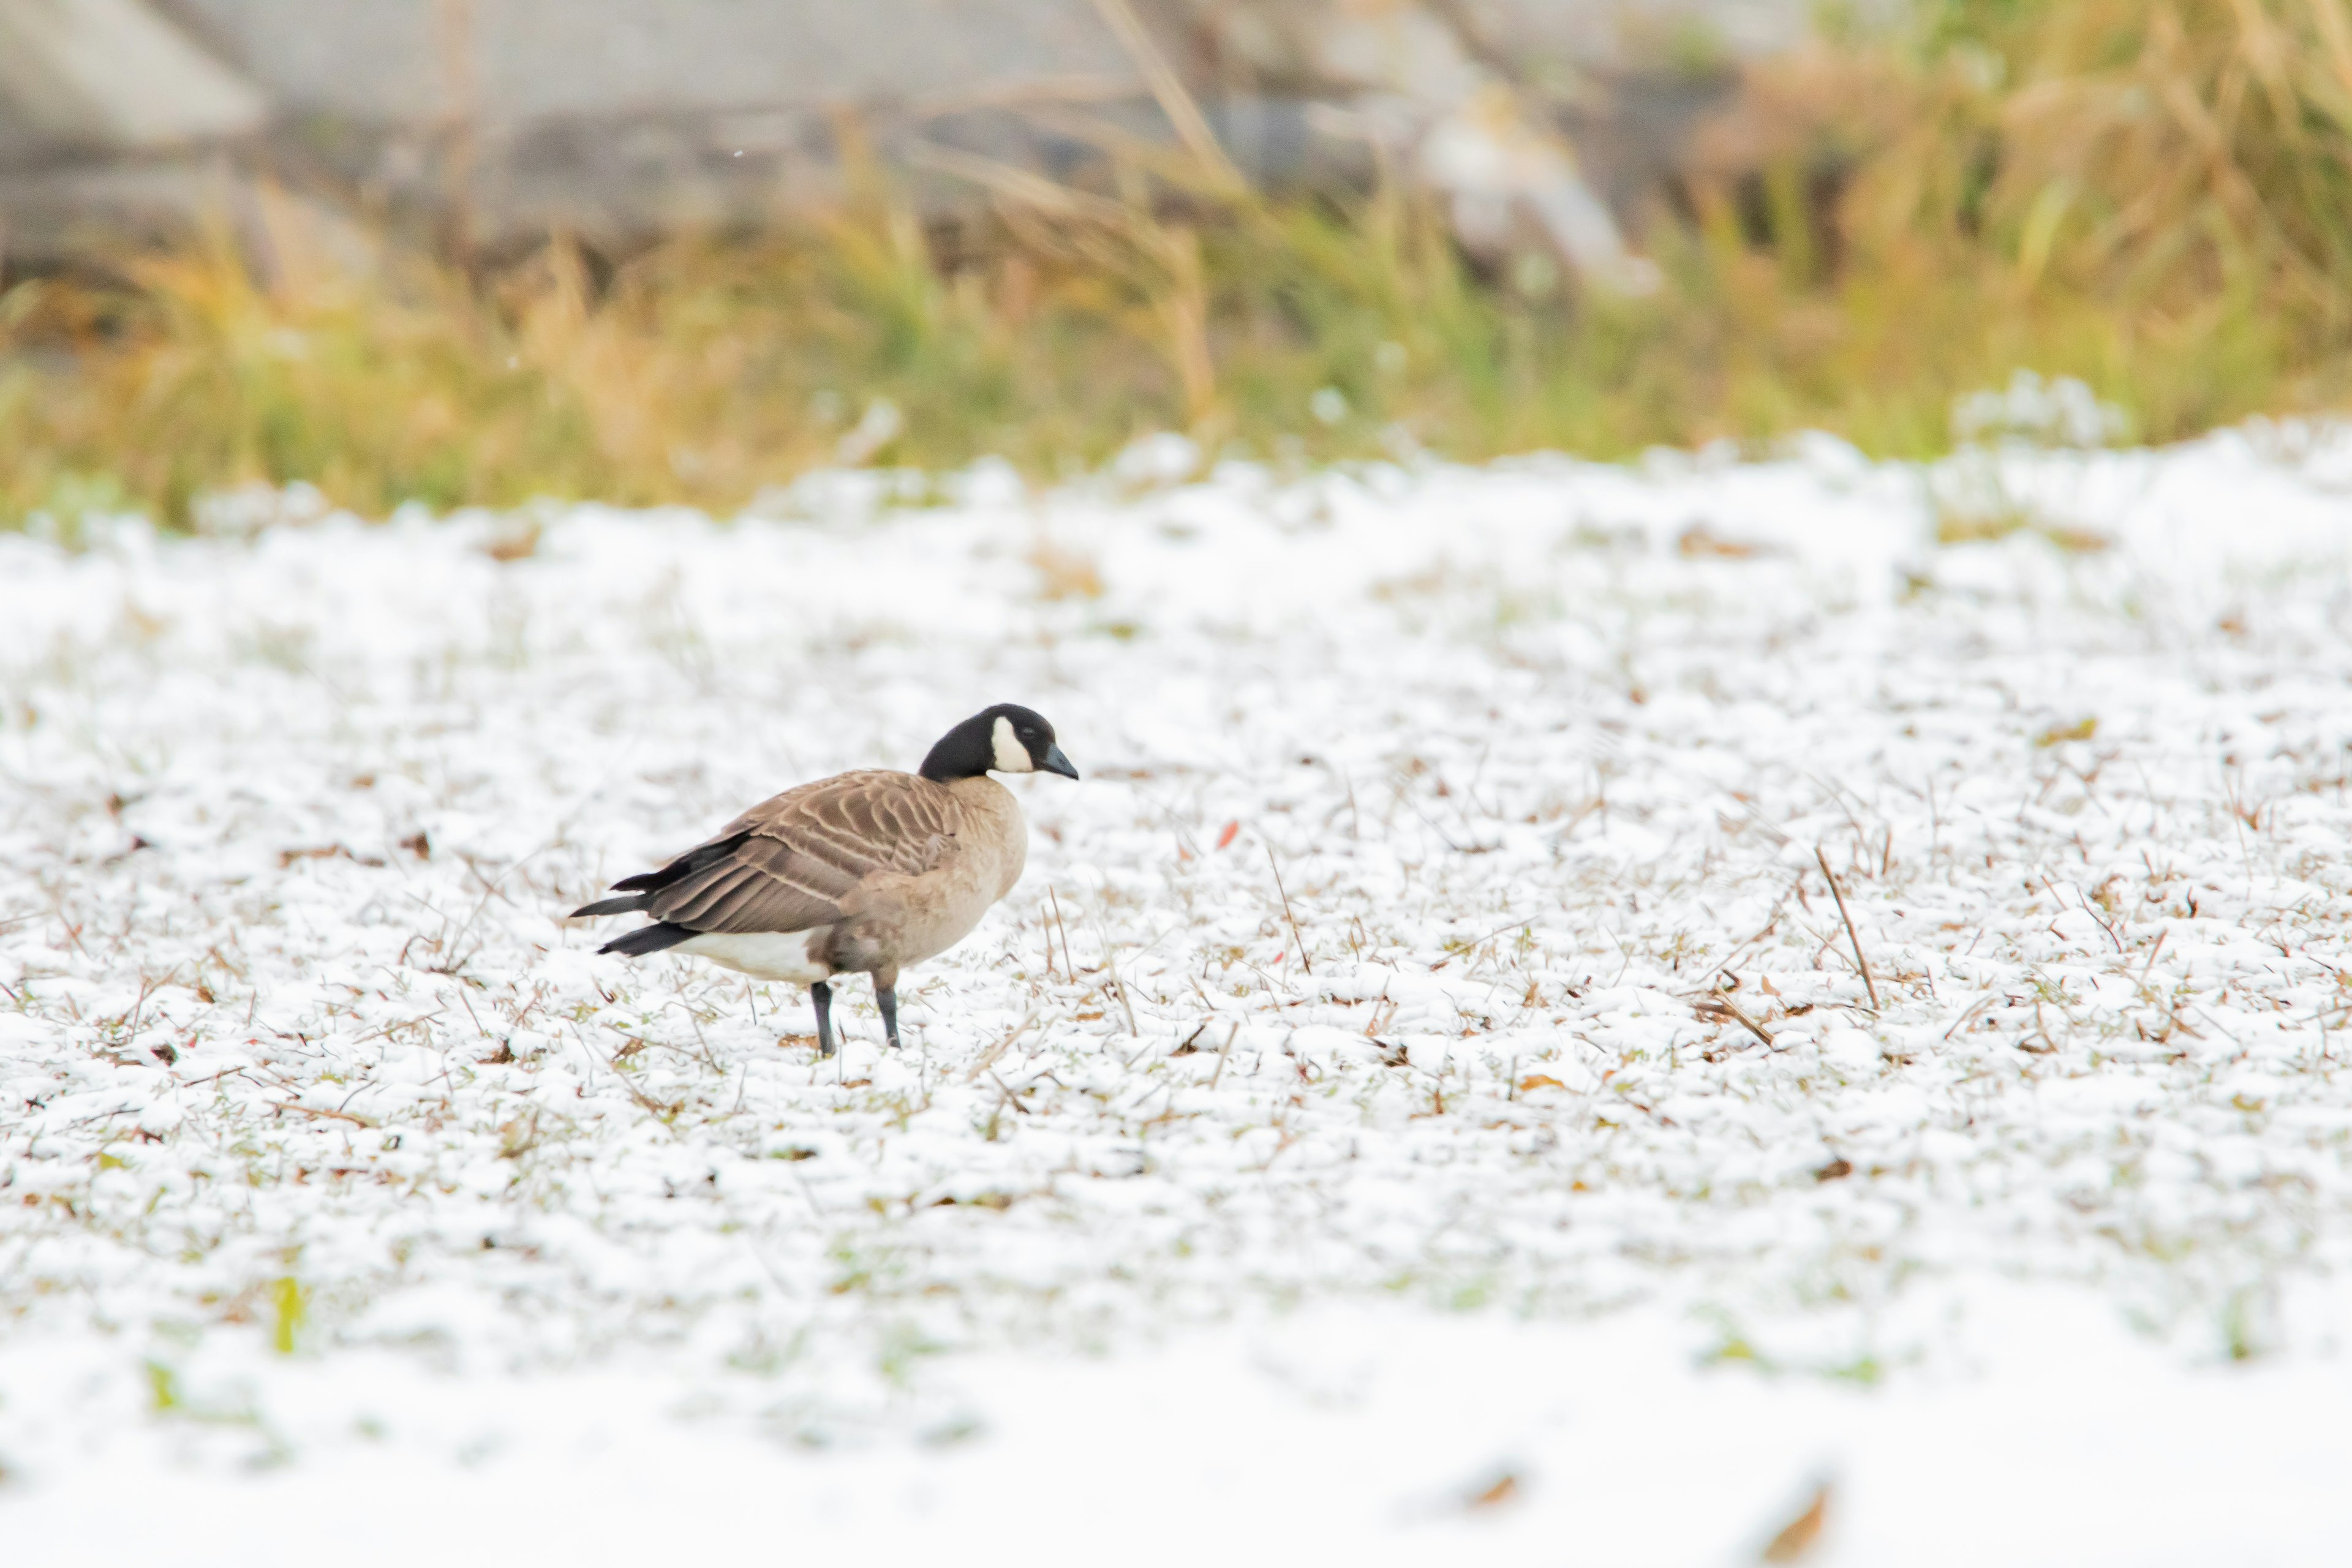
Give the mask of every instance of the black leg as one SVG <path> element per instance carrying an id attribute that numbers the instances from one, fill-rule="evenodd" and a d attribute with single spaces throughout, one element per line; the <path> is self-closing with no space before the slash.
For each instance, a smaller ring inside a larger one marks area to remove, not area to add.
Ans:
<path id="1" fill-rule="evenodd" d="M 829 1010 L 832 995 L 830 987 L 825 982 L 815 982 L 810 988 L 815 1013 L 821 1057 L 829 1058 L 835 1055 L 835 1047 L 829 1018 Z"/>
<path id="2" fill-rule="evenodd" d="M 882 984 L 877 977 L 876 987 L 876 999 L 886 1026 L 886 1032 L 889 1047 L 896 1051 L 900 1046 L 897 1017 L 897 1000 L 894 986 Z"/>

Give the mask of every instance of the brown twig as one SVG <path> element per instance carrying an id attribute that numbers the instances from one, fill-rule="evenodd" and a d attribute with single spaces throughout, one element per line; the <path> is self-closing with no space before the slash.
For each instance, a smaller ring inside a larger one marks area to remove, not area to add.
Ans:
<path id="1" fill-rule="evenodd" d="M 1882 1008 L 1872 973 L 1839 884 L 1831 869 L 1822 848 L 1817 844 L 1816 852 L 1817 861 L 1832 894 L 1854 952 L 1859 968 L 1874 1012 Z"/>
<path id="2" fill-rule="evenodd" d="M 1307 974 L 1312 975 L 1311 963 L 1290 905 L 1271 847 L 1265 846 L 1270 866 L 1281 898 L 1286 920 L 1293 932 L 1295 942 L 1300 952 L 1302 968 Z"/>
<path id="3" fill-rule="evenodd" d="M 273 1103 L 278 1110 L 290 1110 L 312 1117 L 335 1119 L 349 1121 L 363 1127 L 375 1128 L 381 1124 L 373 1119 L 359 1114 L 342 1110 L 313 1108 L 289 1101 Z"/>

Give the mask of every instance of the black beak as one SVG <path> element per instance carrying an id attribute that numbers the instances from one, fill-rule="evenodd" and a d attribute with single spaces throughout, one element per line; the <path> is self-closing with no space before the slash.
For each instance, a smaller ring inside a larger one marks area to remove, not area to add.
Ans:
<path id="1" fill-rule="evenodd" d="M 1049 746 L 1046 755 L 1038 765 L 1042 771 L 1058 774 L 1076 781 L 1080 777 L 1078 772 L 1056 744 Z"/>

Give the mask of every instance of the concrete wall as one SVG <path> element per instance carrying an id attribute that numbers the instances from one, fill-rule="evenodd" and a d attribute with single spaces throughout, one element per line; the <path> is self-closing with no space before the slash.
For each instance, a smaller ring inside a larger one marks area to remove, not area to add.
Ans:
<path id="1" fill-rule="evenodd" d="M 1091 78 L 1098 86 L 1140 91 L 1136 68 L 1088 0 L 170 0 L 170 7 L 292 115 L 321 114 L 385 126 L 471 112 L 488 128 L 513 127 L 541 120 L 665 117 L 992 93 L 1059 79 Z"/>

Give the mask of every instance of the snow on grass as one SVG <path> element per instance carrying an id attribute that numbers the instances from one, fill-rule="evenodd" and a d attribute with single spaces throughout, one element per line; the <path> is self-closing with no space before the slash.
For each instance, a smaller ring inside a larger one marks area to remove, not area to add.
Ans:
<path id="1" fill-rule="evenodd" d="M 596 1476 L 710 1477 L 709 1531 L 772 1492 L 811 1531 L 1012 1526 L 991 1477 L 1069 1478 L 1131 1512 L 1156 1466 L 1195 1500 L 1344 1520 L 1351 1540 L 1556 1543 L 1571 1518 L 1627 1563 L 1750 1555 L 1831 1477 L 1829 1552 L 2078 1563 L 2238 1541 L 2160 1480 L 2260 1422 L 2283 1451 L 2335 1387 L 2352 1210 L 2352 1083 L 2344 1073 L 2352 591 L 2341 442 L 2270 433 L 2158 453 L 1971 455 L 1936 471 L 1867 465 L 1828 442 L 1776 463 L 1525 464 L 1028 497 L 983 470 L 951 506 L 877 512 L 856 477 L 805 489 L 781 521 L 602 512 L 277 529 L 253 542 L 165 542 L 124 527 L 82 555 L 0 538 L 0 1511 L 67 1562 L 112 1468 L 136 1454 L 318 1502 L 390 1474 L 472 1497 L 470 1475 L 570 1476 L 583 1540 L 627 1511 Z M 844 1058 L 816 1060 L 803 997 L 681 961 L 604 959 L 562 913 L 781 786 L 854 765 L 909 765 L 950 722 L 1000 699 L 1044 710 L 1087 778 L 1015 781 L 1034 833 L 1027 879 L 970 941 L 902 982 L 907 1051 L 887 1057 L 864 983 L 847 984 Z M 2005 1537 L 2049 1487 L 1986 1426 L 1998 1406 L 2034 1426 L 2018 1456 L 2098 1447 L 2153 1500 L 2094 1533 Z M 1957 1534 L 1910 1508 L 1916 1464 L 2012 1491 Z M 1672 1448 L 1679 1424 L 1728 1433 L 1662 1478 L 1606 1435 Z M 224 1563 L 293 1560 L 214 1501 Z M 2346 1521 L 2284 1510 L 2265 1542 L 2284 1562 Z M 220 1492 L 214 1479 L 152 1493 L 156 1529 Z M 1153 1541 L 1207 1541 L 1217 1508 Z M 2000 497 L 1956 531 L 1953 494 Z M 1293 1456 L 1303 1495 L 1257 1474 Z"/>

